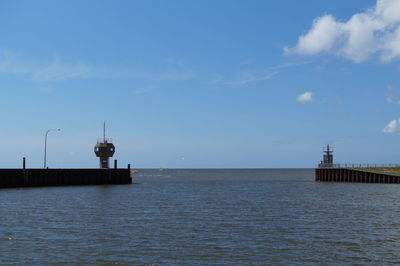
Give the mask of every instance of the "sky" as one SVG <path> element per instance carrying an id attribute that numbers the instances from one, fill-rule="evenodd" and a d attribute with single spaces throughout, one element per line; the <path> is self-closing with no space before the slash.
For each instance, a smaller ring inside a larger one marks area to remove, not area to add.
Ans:
<path id="1" fill-rule="evenodd" d="M 43 164 L 45 131 L 59 127 L 61 132 L 51 131 L 48 136 L 47 163 L 50 168 L 99 167 L 92 147 L 102 135 L 102 122 L 107 122 L 107 137 L 112 138 L 116 148 L 114 158 L 122 168 L 130 163 L 136 168 L 234 168 L 315 167 L 321 159 L 323 146 L 330 143 L 334 148 L 334 162 L 339 163 L 395 163 L 400 161 L 400 1 L 394 0 L 306 0 L 253 1 L 218 0 L 186 1 L 182 0 L 110 1 L 4 1 L 0 2 L 0 140 L 3 151 L 0 155 L 0 168 L 22 167 L 22 157 L 27 157 L 27 167 L 40 168 Z"/>

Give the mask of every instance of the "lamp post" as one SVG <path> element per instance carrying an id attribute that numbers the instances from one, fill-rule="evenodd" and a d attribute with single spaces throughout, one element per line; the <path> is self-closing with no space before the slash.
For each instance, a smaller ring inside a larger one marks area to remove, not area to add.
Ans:
<path id="1" fill-rule="evenodd" d="M 46 168 L 46 160 L 47 144 L 47 137 L 49 132 L 52 131 L 60 131 L 59 127 L 58 129 L 48 129 L 46 132 L 45 136 L 45 140 L 44 155 L 44 168 Z"/>

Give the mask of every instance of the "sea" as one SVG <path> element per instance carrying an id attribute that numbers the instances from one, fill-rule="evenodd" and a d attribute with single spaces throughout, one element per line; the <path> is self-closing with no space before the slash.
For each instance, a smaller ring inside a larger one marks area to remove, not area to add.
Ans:
<path id="1" fill-rule="evenodd" d="M 314 182 L 314 169 L 164 169 L 140 169 L 133 176 L 133 185 L 79 186 L 0 189 L 0 265 L 209 265 L 383 265 L 400 263 L 400 185 L 394 184 L 326 183 Z"/>

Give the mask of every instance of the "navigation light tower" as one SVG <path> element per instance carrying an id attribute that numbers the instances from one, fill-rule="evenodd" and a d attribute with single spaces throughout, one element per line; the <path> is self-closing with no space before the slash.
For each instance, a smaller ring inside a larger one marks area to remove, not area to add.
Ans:
<path id="1" fill-rule="evenodd" d="M 112 140 L 108 138 L 108 140 L 105 136 L 105 122 L 104 120 L 103 129 L 103 138 L 98 140 L 97 143 L 94 148 L 94 151 L 97 157 L 99 157 L 99 162 L 100 168 L 109 168 L 109 158 L 112 157 L 115 151 L 115 147 L 112 143 Z"/>
<path id="2" fill-rule="evenodd" d="M 330 147 L 329 144 L 323 150 L 324 154 L 323 157 L 323 159 L 320 164 L 319 167 L 333 167 L 333 148 Z"/>

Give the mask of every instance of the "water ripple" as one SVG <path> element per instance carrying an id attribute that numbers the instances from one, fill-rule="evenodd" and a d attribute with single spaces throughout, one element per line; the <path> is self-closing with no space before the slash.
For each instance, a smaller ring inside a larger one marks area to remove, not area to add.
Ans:
<path id="1" fill-rule="evenodd" d="M 346 264 L 400 264 L 400 245 L 399 238 L 400 214 L 400 185 L 315 183 L 313 179 L 313 171 L 305 169 L 209 170 L 167 170 L 161 173 L 155 170 L 142 170 L 135 177 L 136 184 L 125 186 L 91 186 L 0 190 L 0 264 L 73 265 L 262 265 Z"/>

